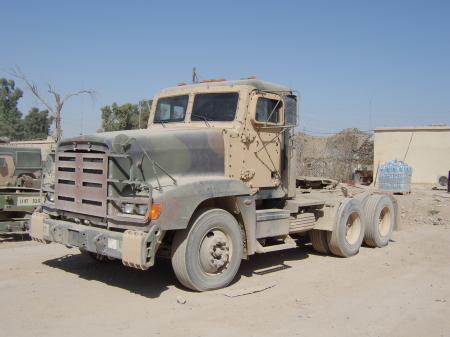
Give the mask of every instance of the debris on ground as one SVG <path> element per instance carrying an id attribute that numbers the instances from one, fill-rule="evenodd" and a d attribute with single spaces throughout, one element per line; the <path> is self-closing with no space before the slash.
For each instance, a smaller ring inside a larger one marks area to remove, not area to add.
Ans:
<path id="1" fill-rule="evenodd" d="M 221 293 L 225 296 L 230 297 L 237 297 L 256 293 L 269 289 L 275 286 L 275 284 L 267 286 L 257 286 L 249 288 L 233 290 L 230 290 L 224 293 Z"/>

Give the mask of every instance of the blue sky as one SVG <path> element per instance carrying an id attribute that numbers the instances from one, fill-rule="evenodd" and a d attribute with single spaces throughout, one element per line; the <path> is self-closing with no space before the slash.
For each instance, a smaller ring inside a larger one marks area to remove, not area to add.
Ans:
<path id="1" fill-rule="evenodd" d="M 113 104 L 136 103 L 142 99 L 150 99 L 159 89 L 190 81 L 193 66 L 197 68 L 198 75 L 205 79 L 222 77 L 233 80 L 253 75 L 261 79 L 290 87 L 301 92 L 300 130 L 316 135 L 328 135 L 349 127 L 356 127 L 364 131 L 383 126 L 414 126 L 442 123 L 450 125 L 450 1 L 363 1 L 244 1 L 114 1 L 46 1 L 3 1 L 0 7 L 3 28 L 0 33 L 0 68 L 8 68 L 18 64 L 26 76 L 40 85 L 50 83 L 63 95 L 85 89 L 94 89 L 99 93 L 94 104 L 87 95 L 70 98 L 61 112 L 63 136 L 92 133 L 101 127 L 101 107 Z M 26 91 L 18 105 L 24 115 L 37 103 L 31 92 Z M 15 84 L 21 88 L 26 87 L 19 79 Z M 0 72 L 1 77 L 12 78 L 7 73 Z"/>

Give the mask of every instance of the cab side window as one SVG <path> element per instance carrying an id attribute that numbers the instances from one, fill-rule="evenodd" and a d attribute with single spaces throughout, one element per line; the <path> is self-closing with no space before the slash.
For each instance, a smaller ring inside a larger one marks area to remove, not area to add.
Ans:
<path id="1" fill-rule="evenodd" d="M 268 99 L 263 97 L 259 97 L 257 102 L 256 111 L 256 121 L 260 122 L 277 123 L 280 121 L 280 112 L 281 102 L 276 100 Z"/>

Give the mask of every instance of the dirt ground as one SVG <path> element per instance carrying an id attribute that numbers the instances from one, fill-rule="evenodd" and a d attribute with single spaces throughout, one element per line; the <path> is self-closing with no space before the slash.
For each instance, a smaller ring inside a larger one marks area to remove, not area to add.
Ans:
<path id="1" fill-rule="evenodd" d="M 448 263 L 450 242 L 450 195 L 445 192 L 432 190 L 397 196 L 401 209 L 401 230 L 393 233 L 392 240 L 387 247 L 380 249 L 362 247 L 358 255 L 347 259 L 317 254 L 306 241 L 299 242 L 299 248 L 253 256 L 243 262 L 235 280 L 228 288 L 204 293 L 192 292 L 181 286 L 175 277 L 169 260 L 157 260 L 156 265 L 145 272 L 126 267 L 117 261 L 101 264 L 88 261 L 75 250 L 56 244 L 45 245 L 29 241 L 26 236 L 0 236 L 0 327 L 4 336 L 193 336 L 450 336 L 450 267 Z M 256 291 L 262 291 L 236 297 L 224 296 Z"/>

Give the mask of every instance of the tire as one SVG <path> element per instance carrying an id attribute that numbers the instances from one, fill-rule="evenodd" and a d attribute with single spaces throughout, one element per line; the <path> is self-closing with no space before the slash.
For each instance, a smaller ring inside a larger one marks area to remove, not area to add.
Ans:
<path id="1" fill-rule="evenodd" d="M 393 202 L 387 195 L 374 195 L 368 199 L 365 209 L 367 224 L 366 232 L 364 239 L 367 245 L 374 247 L 384 247 L 388 244 L 395 225 L 395 211 Z"/>
<path id="2" fill-rule="evenodd" d="M 243 252 L 243 244 L 241 232 L 239 225 L 234 217 L 229 213 L 221 209 L 211 208 L 209 209 L 202 209 L 195 212 L 186 229 L 177 231 L 174 238 L 172 250 L 172 263 L 173 269 L 179 281 L 186 287 L 198 291 L 205 291 L 217 289 L 225 287 L 232 281 L 236 274 L 240 265 Z"/>
<path id="3" fill-rule="evenodd" d="M 364 238 L 366 223 L 365 216 L 362 204 L 357 200 L 353 198 L 346 198 L 342 201 L 334 220 L 333 232 L 327 232 L 328 243 L 331 251 L 334 255 L 344 257 L 349 257 L 357 254 Z"/>
<path id="4" fill-rule="evenodd" d="M 331 251 L 328 244 L 327 237 L 327 231 L 313 229 L 310 233 L 310 237 L 311 241 L 313 247 L 316 252 L 325 254 L 329 254 L 332 252 Z"/>
<path id="5" fill-rule="evenodd" d="M 368 193 L 361 193 L 356 195 L 355 194 L 354 199 L 355 199 L 361 202 L 361 203 L 364 209 L 368 200 L 372 195 L 373 194 Z"/>

